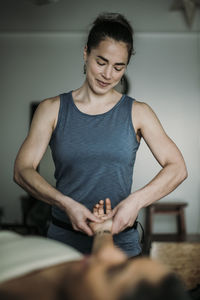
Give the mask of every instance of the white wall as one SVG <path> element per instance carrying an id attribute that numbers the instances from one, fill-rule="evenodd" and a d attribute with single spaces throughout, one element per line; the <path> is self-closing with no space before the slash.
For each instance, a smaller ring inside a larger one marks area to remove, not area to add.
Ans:
<path id="1" fill-rule="evenodd" d="M 139 34 L 136 39 L 137 51 L 135 58 L 132 62 L 133 86 L 131 93 L 137 98 L 149 103 L 153 108 L 159 117 L 167 133 L 175 142 L 182 152 L 187 164 L 189 175 L 188 179 L 178 188 L 164 199 L 172 201 L 187 201 L 189 206 L 186 210 L 187 224 L 188 232 L 200 232 L 200 203 L 199 199 L 200 185 L 199 173 L 200 161 L 200 137 L 198 129 L 200 126 L 200 64 L 200 36 L 196 34 L 155 34 Z M 148 181 L 159 169 L 157 163 L 151 159 L 151 155 L 147 148 L 143 143 L 138 156 L 135 171 L 135 188 L 139 187 Z M 156 216 L 157 221 L 155 228 L 156 232 L 165 231 L 167 227 L 174 232 L 175 226 L 174 218 L 169 219 L 169 216 Z"/>
<path id="2" fill-rule="evenodd" d="M 33 101 L 40 101 L 48 97 L 56 95 L 64 91 L 75 88 L 80 85 L 83 79 L 82 68 L 82 57 L 81 48 L 83 48 L 84 42 L 83 35 L 77 34 L 15 34 L 2 34 L 0 37 L 1 51 L 0 49 L 1 65 L 0 71 L 1 85 L 0 91 L 1 107 L 0 115 L 1 141 L 1 172 L 0 176 L 1 190 L 1 205 L 5 207 L 6 220 L 13 221 L 19 221 L 20 216 L 19 197 L 25 193 L 12 182 L 12 176 L 14 159 L 19 148 L 27 133 L 29 125 L 29 117 L 30 103 Z M 52 175 L 48 171 L 44 171 L 46 177 L 52 181 Z M 44 167 L 45 162 L 41 167 L 41 173 Z"/>
<path id="3" fill-rule="evenodd" d="M 0 151 L 1 171 L 0 175 L 1 193 L 0 206 L 4 207 L 7 221 L 20 221 L 20 206 L 19 197 L 26 193 L 12 182 L 13 163 L 17 152 L 27 132 L 29 124 L 29 107 L 31 102 L 43 99 L 80 86 L 84 78 L 82 72 L 83 67 L 82 52 L 86 35 L 79 33 L 51 33 L 13 34 L 0 34 L 0 56 L 1 60 L 0 77 L 0 93 L 1 105 L 0 116 L 1 144 Z M 133 58 L 127 72 L 131 87 L 130 95 L 151 105 L 159 117 L 167 132 L 180 148 L 185 158 L 189 173 L 188 179 L 175 191 L 165 198 L 170 200 L 187 201 L 189 205 L 186 211 L 188 233 L 200 233 L 200 206 L 199 202 L 200 194 L 199 186 L 200 148 L 200 142 L 198 130 L 200 126 L 199 114 L 200 110 L 200 73 L 199 69 L 200 59 L 199 47 L 200 37 L 198 33 L 149 34 L 139 33 L 136 36 L 136 54 Z M 135 168 L 133 191 L 145 184 L 158 172 L 160 168 L 145 144 L 142 143 L 138 153 Z M 50 182 L 54 184 L 53 175 L 54 167 L 49 158 L 51 154 L 48 152 L 41 165 L 41 172 Z M 155 226 L 156 232 L 167 228 L 173 231 L 176 223 L 168 219 L 163 221 L 158 218 Z M 142 212 L 140 219 L 144 220 Z"/>

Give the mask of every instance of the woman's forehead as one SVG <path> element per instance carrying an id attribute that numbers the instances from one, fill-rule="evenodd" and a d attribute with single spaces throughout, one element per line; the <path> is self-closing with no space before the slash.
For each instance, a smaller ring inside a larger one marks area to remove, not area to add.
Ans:
<path id="1" fill-rule="evenodd" d="M 97 47 L 91 49 L 91 51 L 94 55 L 99 56 L 97 55 L 102 56 L 106 59 L 108 60 L 112 58 L 114 58 L 118 60 L 117 62 L 124 62 L 124 60 L 126 61 L 128 57 L 128 51 L 127 46 L 124 42 L 118 41 L 116 41 L 112 39 L 107 38 L 99 43 Z"/>

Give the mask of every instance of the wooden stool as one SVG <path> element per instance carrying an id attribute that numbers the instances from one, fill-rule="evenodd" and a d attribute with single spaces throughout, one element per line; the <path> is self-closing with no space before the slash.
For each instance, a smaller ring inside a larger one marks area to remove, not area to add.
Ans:
<path id="1" fill-rule="evenodd" d="M 188 204 L 185 202 L 156 202 L 146 208 L 146 221 L 145 228 L 146 232 L 147 240 L 156 241 L 181 241 L 185 240 L 186 234 L 185 218 L 184 213 L 184 209 Z M 177 226 L 177 231 L 175 234 L 169 233 L 163 233 L 157 234 L 153 233 L 153 216 L 156 214 L 163 214 L 174 215 L 176 216 Z"/>

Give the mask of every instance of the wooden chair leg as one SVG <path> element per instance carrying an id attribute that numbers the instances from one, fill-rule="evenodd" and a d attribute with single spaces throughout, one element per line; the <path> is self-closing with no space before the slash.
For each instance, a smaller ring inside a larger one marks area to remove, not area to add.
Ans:
<path id="1" fill-rule="evenodd" d="M 182 206 L 179 210 L 179 212 L 177 216 L 177 223 L 178 235 L 178 239 L 182 241 L 185 239 L 186 233 L 185 220 L 183 207 L 182 209 Z"/>

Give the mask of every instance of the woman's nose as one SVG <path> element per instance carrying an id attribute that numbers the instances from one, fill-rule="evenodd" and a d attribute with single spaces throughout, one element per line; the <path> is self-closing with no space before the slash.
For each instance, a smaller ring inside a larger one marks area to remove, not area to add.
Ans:
<path id="1" fill-rule="evenodd" d="M 103 75 L 104 78 L 108 80 L 111 79 L 112 75 L 112 67 L 110 66 L 109 66 L 105 67 L 105 68 L 102 75 Z"/>

